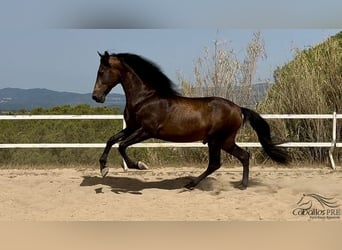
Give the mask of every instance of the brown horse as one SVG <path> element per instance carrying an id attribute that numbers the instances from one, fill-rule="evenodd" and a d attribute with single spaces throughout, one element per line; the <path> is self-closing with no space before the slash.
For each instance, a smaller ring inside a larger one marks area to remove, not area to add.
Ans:
<path id="1" fill-rule="evenodd" d="M 171 81 L 155 64 L 137 55 L 125 53 L 111 55 L 107 51 L 103 55 L 99 53 L 101 60 L 92 97 L 96 102 L 103 103 L 107 94 L 120 82 L 126 95 L 126 104 L 124 115 L 127 127 L 109 139 L 100 160 L 100 169 L 103 177 L 107 176 L 108 170 L 106 164 L 109 151 L 114 144 L 119 142 L 118 149 L 129 169 L 142 169 L 147 166 L 141 162 L 134 162 L 126 155 L 126 147 L 150 138 L 155 138 L 175 142 L 186 142 L 201 141 L 208 144 L 209 152 L 209 161 L 208 168 L 200 175 L 184 187 L 192 190 L 199 182 L 219 168 L 221 164 L 220 159 L 221 149 L 239 159 L 243 166 L 243 177 L 239 188 L 244 189 L 248 186 L 249 166 L 249 153 L 235 144 L 235 136 L 245 121 L 249 121 L 256 133 L 263 148 L 270 158 L 280 163 L 287 163 L 287 153 L 278 147 L 271 141 L 269 125 L 259 114 L 249 109 L 243 108 L 226 99 L 215 97 L 194 98 L 184 97 L 175 90 Z"/>

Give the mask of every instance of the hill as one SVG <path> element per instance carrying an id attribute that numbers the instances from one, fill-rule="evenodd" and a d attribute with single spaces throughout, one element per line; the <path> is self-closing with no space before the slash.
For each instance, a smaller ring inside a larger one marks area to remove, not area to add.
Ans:
<path id="1" fill-rule="evenodd" d="M 69 92 L 61 92 L 38 88 L 32 89 L 6 88 L 0 90 L 0 111 L 4 112 L 9 111 L 15 111 L 23 109 L 27 110 L 31 110 L 38 107 L 47 108 L 64 105 L 72 105 L 87 104 L 91 106 L 101 106 L 91 99 L 91 93 L 84 94 Z M 125 96 L 120 94 L 109 94 L 106 100 L 105 106 L 115 106 L 121 109 L 125 106 Z"/>
<path id="2" fill-rule="evenodd" d="M 99 104 L 92 100 L 90 93 L 83 94 L 70 92 L 62 92 L 41 88 L 26 89 L 14 88 L 4 88 L 0 90 L 0 112 L 18 111 L 23 109 L 29 111 L 35 108 L 41 107 L 42 108 L 50 108 L 56 106 L 69 105 L 74 106 L 82 104 L 87 104 L 94 107 L 99 106 L 103 106 L 103 104 Z M 125 103 L 125 96 L 121 94 L 110 93 L 107 97 L 104 105 L 117 107 L 121 110 L 123 110 Z M 253 100 L 257 103 L 261 101 L 271 84 L 262 83 L 253 85 L 253 94 L 254 92 Z"/>

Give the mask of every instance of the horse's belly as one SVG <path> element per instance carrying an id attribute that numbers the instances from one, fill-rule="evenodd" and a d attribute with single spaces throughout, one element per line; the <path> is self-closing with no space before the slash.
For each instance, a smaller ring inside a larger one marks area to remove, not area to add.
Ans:
<path id="1" fill-rule="evenodd" d="M 175 142 L 190 142 L 201 141 L 205 141 L 202 136 L 194 135 L 179 136 L 171 135 L 173 136 L 164 135 L 166 136 L 161 136 L 158 138 L 166 141 Z"/>
<path id="2" fill-rule="evenodd" d="M 184 127 L 179 128 L 168 126 L 161 128 L 157 131 L 156 137 L 163 140 L 175 142 L 188 142 L 201 141 L 205 140 L 206 136 L 206 129 L 204 128 L 191 128 L 188 124 L 188 127 Z"/>

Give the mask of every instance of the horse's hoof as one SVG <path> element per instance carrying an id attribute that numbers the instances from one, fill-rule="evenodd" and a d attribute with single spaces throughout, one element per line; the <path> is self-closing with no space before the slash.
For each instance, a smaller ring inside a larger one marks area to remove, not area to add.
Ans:
<path id="1" fill-rule="evenodd" d="M 240 184 L 239 182 L 239 184 L 234 187 L 241 190 L 246 190 L 247 189 L 247 185 L 246 185 L 241 182 Z"/>
<path id="2" fill-rule="evenodd" d="M 148 166 L 144 163 L 140 161 L 138 161 L 137 165 L 140 170 L 147 170 L 148 168 Z"/>
<path id="3" fill-rule="evenodd" d="M 109 169 L 108 167 L 104 167 L 106 168 L 101 169 L 101 174 L 103 178 L 106 177 L 107 173 L 108 175 Z"/>
<path id="4" fill-rule="evenodd" d="M 196 184 L 192 181 L 183 187 L 188 190 L 193 190 L 195 188 Z"/>
<path id="5" fill-rule="evenodd" d="M 127 172 L 128 171 L 128 167 L 125 161 L 123 161 L 121 165 L 123 169 L 124 172 Z"/>

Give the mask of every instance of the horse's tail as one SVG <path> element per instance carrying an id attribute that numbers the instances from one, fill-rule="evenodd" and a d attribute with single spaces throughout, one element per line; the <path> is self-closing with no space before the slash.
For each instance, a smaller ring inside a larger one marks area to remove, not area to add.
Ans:
<path id="1" fill-rule="evenodd" d="M 269 157 L 273 160 L 279 163 L 283 164 L 287 164 L 288 162 L 288 157 L 289 159 L 287 152 L 282 149 L 278 147 L 272 142 L 270 132 L 270 128 L 268 124 L 259 114 L 252 110 L 245 108 L 241 108 L 242 113 L 244 117 L 244 122 L 249 120 L 249 122 L 252 127 L 256 132 L 259 140 L 264 150 Z"/>

